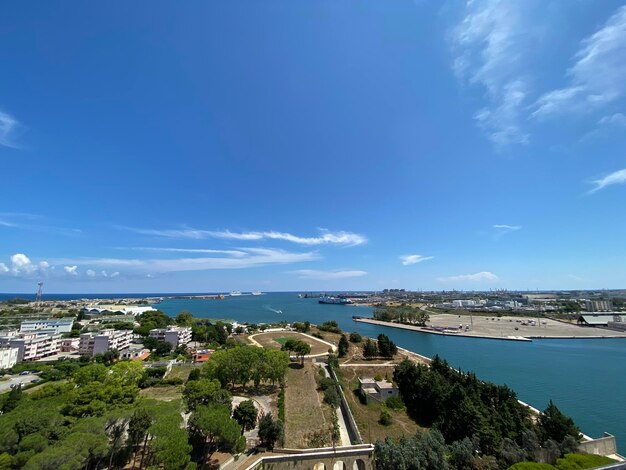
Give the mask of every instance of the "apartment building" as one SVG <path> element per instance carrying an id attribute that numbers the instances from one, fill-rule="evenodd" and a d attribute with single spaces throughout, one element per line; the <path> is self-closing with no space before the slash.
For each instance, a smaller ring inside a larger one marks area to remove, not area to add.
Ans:
<path id="1" fill-rule="evenodd" d="M 113 330 L 109 329 L 98 332 L 86 333 L 80 335 L 79 346 L 79 353 L 85 355 L 92 355 L 101 354 L 114 349 L 120 351 L 127 348 L 131 345 L 133 337 L 133 330 Z"/>
<path id="2" fill-rule="evenodd" d="M 18 357 L 19 351 L 17 347 L 4 347 L 0 349 L 0 370 L 12 368 L 18 361 Z"/>
<path id="3" fill-rule="evenodd" d="M 192 331 L 191 327 L 184 327 L 170 326 L 166 328 L 150 330 L 150 337 L 156 338 L 157 340 L 169 342 L 175 348 L 180 345 L 184 345 L 190 342 L 192 337 Z"/>
<path id="4" fill-rule="evenodd" d="M 55 333 L 67 333 L 71 332 L 74 320 L 72 319 L 47 319 L 43 320 L 32 320 L 22 321 L 20 327 L 20 332 L 30 332 L 42 330 Z"/>
<path id="5" fill-rule="evenodd" d="M 0 337 L 0 347 L 18 348 L 18 353 L 17 362 L 35 360 L 56 354 L 60 351 L 62 335 L 47 331 L 37 331 L 33 332 L 27 332 L 15 333 Z"/>

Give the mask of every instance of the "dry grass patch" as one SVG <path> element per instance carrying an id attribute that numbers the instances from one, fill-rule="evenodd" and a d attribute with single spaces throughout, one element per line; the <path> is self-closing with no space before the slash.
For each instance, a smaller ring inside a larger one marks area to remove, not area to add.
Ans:
<path id="1" fill-rule="evenodd" d="M 311 346 L 311 355 L 322 354 L 327 353 L 330 346 L 316 339 L 297 332 L 284 331 L 261 333 L 254 335 L 253 339 L 266 348 L 280 349 L 282 345 L 277 340 L 281 340 L 291 338 L 305 342 Z"/>
<path id="2" fill-rule="evenodd" d="M 167 374 L 166 378 L 170 379 L 175 378 L 179 378 L 183 380 L 183 381 L 187 381 L 190 373 L 193 369 L 201 365 L 185 364 L 182 365 L 176 365 L 172 367 L 170 372 Z"/>
<path id="3" fill-rule="evenodd" d="M 163 401 L 167 401 L 178 400 L 182 399 L 182 395 L 183 385 L 170 385 L 168 386 L 162 386 L 152 387 L 144 389 L 139 392 L 140 396 L 144 397 Z"/>
<path id="4" fill-rule="evenodd" d="M 378 422 L 383 405 L 377 403 L 363 404 L 360 400 L 358 395 L 354 392 L 358 387 L 358 377 L 372 377 L 379 375 L 384 378 L 393 379 L 393 368 L 387 367 L 378 367 L 374 365 L 370 367 L 341 367 L 338 374 L 343 383 L 344 393 L 354 417 L 364 442 L 374 442 L 379 439 L 383 440 L 386 436 L 397 437 L 414 435 L 420 427 L 402 410 L 389 410 L 392 416 L 393 421 L 390 426 L 384 426 Z"/>
<path id="5" fill-rule="evenodd" d="M 285 448 L 307 448 L 309 433 L 324 429 L 328 427 L 323 411 L 323 406 L 317 391 L 316 375 L 318 368 L 311 363 L 305 363 L 303 368 L 290 367 L 286 377 L 285 404 Z"/>

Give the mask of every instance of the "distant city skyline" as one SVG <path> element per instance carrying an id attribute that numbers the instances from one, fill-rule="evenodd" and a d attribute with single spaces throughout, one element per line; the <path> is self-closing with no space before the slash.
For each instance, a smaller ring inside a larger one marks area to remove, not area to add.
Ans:
<path id="1" fill-rule="evenodd" d="M 368 290 L 613 289 L 626 288 L 626 220 L 623 216 L 626 188 L 626 6 L 623 2 L 430 2 L 364 2 L 173 4 L 162 2 L 75 4 L 71 10 L 57 4 L 6 4 L 1 15 L 3 69 L 0 84 L 0 292 L 35 292 L 41 280 L 46 293 L 97 293 Z"/>

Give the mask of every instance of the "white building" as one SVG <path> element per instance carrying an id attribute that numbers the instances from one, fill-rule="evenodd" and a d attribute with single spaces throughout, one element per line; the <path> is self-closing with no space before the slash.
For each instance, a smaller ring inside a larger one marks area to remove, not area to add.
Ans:
<path id="1" fill-rule="evenodd" d="M 185 345 L 191 341 L 192 335 L 192 327 L 184 327 L 170 326 L 166 328 L 150 330 L 150 337 L 156 338 L 157 340 L 169 342 L 175 348 L 180 345 Z"/>
<path id="2" fill-rule="evenodd" d="M 125 360 L 143 360 L 149 356 L 150 351 L 142 345 L 135 344 L 131 344 L 129 347 L 120 351 L 120 359 Z"/>
<path id="3" fill-rule="evenodd" d="M 18 333 L 7 336 L 0 337 L 0 347 L 13 347 L 18 349 L 18 362 L 34 360 L 56 354 L 60 351 L 62 334 L 49 333 L 51 331 L 34 331 L 36 332 Z"/>
<path id="4" fill-rule="evenodd" d="M 85 355 L 92 355 L 101 354 L 114 349 L 120 351 L 127 348 L 131 345 L 133 338 L 133 334 L 132 330 L 103 330 L 96 333 L 85 333 L 80 335 L 79 348 L 79 353 Z"/>
<path id="5" fill-rule="evenodd" d="M 9 369 L 13 367 L 18 361 L 19 349 L 16 347 L 6 347 L 4 348 L 0 348 L 0 370 L 5 369 Z"/>
<path id="6" fill-rule="evenodd" d="M 384 401 L 388 398 L 400 395 L 399 394 L 399 389 L 386 380 L 377 381 L 372 378 L 359 378 L 359 389 L 365 397 L 368 404 L 373 400 L 379 402 Z"/>
<path id="7" fill-rule="evenodd" d="M 29 320 L 21 322 L 20 332 L 30 332 L 44 330 L 52 331 L 55 333 L 67 333 L 71 332 L 74 320 L 72 319 L 48 319 L 44 320 Z"/>

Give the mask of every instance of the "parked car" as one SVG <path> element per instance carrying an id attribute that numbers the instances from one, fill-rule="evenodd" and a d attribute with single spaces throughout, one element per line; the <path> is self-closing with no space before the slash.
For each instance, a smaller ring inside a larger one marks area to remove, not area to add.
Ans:
<path id="1" fill-rule="evenodd" d="M 30 371 L 22 371 L 19 375 L 23 376 L 25 375 L 29 375 L 30 373 Z"/>

